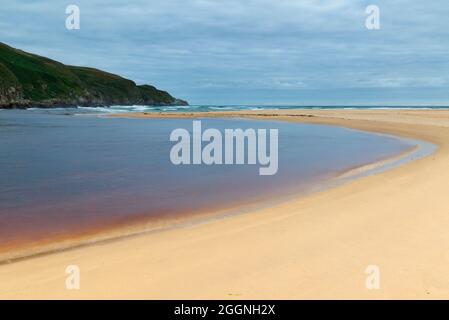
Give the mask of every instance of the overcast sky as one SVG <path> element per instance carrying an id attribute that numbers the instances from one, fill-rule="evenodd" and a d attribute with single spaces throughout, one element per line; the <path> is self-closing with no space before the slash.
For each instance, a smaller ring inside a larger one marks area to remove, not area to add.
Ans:
<path id="1" fill-rule="evenodd" d="M 394 105 L 449 105 L 449 2 L 445 0 L 420 1 L 416 0 L 135 0 L 41 0 L 1 0 L 0 17 L 0 41 L 19 48 L 69 64 L 95 67 L 127 77 L 139 83 L 150 83 L 194 104 L 240 104 L 365 105 L 385 104 Z M 78 5 L 81 11 L 81 30 L 66 30 L 66 7 L 71 4 Z M 381 30 L 368 30 L 365 26 L 366 8 L 370 3 L 380 7 Z"/>

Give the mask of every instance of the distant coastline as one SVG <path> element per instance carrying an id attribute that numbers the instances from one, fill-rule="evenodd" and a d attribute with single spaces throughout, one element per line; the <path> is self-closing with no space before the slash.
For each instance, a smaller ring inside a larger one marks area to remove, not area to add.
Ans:
<path id="1" fill-rule="evenodd" d="M 187 106 L 188 102 L 174 97 L 167 92 L 158 89 L 151 85 L 138 85 L 133 81 L 116 75 L 92 68 L 65 65 L 53 60 L 16 49 L 0 42 L 0 109 L 27 108 L 33 107 L 44 108 L 67 107 L 71 106 L 104 107 L 115 105 L 144 105 L 167 106 Z"/>

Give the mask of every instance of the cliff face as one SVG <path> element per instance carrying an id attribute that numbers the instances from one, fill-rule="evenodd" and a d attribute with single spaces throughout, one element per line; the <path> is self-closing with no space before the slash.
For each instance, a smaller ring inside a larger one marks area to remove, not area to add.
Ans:
<path id="1" fill-rule="evenodd" d="M 132 81 L 113 74 L 92 68 L 68 66 L 55 61 L 16 49 L 0 43 L 0 108 L 25 108 L 30 106 L 41 107 L 74 106 L 74 105 L 89 106 L 132 105 L 189 105 L 186 101 L 176 99 L 166 92 L 149 85 L 138 86 Z"/>

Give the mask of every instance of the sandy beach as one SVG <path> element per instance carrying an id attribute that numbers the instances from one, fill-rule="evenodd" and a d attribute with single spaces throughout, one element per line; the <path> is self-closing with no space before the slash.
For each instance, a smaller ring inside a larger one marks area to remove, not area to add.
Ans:
<path id="1" fill-rule="evenodd" d="M 433 155 L 376 175 L 361 178 L 335 188 L 239 215 L 159 232 L 84 247 L 29 259 L 0 266 L 0 299 L 246 299 L 434 299 L 449 298 L 449 202 L 448 198 L 449 180 L 449 110 L 265 110 L 263 111 L 228 112 L 197 114 L 130 114 L 125 117 L 153 118 L 158 117 L 245 117 L 342 126 L 372 132 L 384 133 L 431 142 L 438 146 L 438 151 Z M 65 289 L 66 269 L 68 265 L 78 265 L 81 271 L 81 290 Z M 368 290 L 365 285 L 367 275 L 365 271 L 370 264 L 380 268 L 380 290 Z"/>

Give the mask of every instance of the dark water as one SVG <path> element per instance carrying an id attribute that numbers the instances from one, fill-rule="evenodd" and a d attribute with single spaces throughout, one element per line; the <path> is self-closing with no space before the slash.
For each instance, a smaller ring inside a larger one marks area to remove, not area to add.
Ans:
<path id="1" fill-rule="evenodd" d="M 273 176 L 258 176 L 258 165 L 175 166 L 170 162 L 169 153 L 173 143 L 169 141 L 170 132 L 176 128 L 185 128 L 191 131 L 193 120 L 160 120 L 107 118 L 58 114 L 46 111 L 23 111 L 1 110 L 0 117 L 0 249 L 31 244 L 46 238 L 64 239 L 74 233 L 124 224 L 134 220 L 156 217 L 166 218 L 189 213 L 197 213 L 263 199 L 268 199 L 290 192 L 304 191 L 343 170 L 397 154 L 411 147 L 410 143 L 397 139 L 334 127 L 269 121 L 214 119 L 202 119 L 203 128 L 254 128 L 279 129 L 279 172 Z"/>

